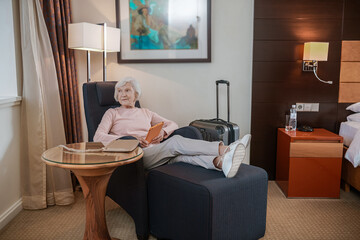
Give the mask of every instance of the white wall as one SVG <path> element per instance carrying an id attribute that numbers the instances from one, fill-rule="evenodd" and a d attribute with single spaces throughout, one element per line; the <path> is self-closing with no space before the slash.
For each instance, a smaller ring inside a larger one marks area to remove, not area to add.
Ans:
<path id="1" fill-rule="evenodd" d="M 21 207 L 20 175 L 20 105 L 12 106 L 12 104 L 5 105 L 0 106 L 0 130 L 1 134 L 0 143 L 0 195 L 1 193 L 0 202 L 0 229 L 16 215 Z"/>
<path id="2" fill-rule="evenodd" d="M 143 64 L 118 64 L 115 53 L 108 54 L 108 80 L 119 80 L 126 76 L 132 76 L 139 80 L 143 93 L 141 100 L 142 106 L 150 109 L 167 118 L 174 120 L 181 126 L 185 126 L 195 119 L 216 117 L 215 81 L 219 79 L 229 80 L 231 84 L 230 96 L 231 106 L 231 121 L 239 124 L 241 136 L 250 132 L 252 59 L 253 23 L 253 1 L 243 0 L 229 0 L 225 1 L 212 1 L 212 63 Z M 72 21 L 96 23 L 107 22 L 111 27 L 116 27 L 115 0 L 105 0 L 101 1 L 91 0 L 72 0 Z M 91 53 L 91 76 L 94 81 L 102 81 L 102 55 L 98 53 Z M 76 59 L 78 78 L 80 82 L 79 90 L 86 79 L 86 56 L 84 51 L 76 51 Z M 221 105 L 220 117 L 226 118 L 225 88 L 220 90 L 220 101 L 225 103 Z"/>
<path id="3" fill-rule="evenodd" d="M 7 98 L 2 96 L 17 96 L 19 91 L 17 86 L 21 79 L 21 62 L 20 47 L 18 39 L 19 37 L 19 13 L 17 0 L 0 0 L 0 28 L 2 31 L 2 35 L 0 39 L 0 70 L 1 74 L 0 87 L 0 120 L 0 191 L 0 229 L 7 223 L 22 209 L 21 204 L 20 175 L 20 106 L 15 97 L 11 98 Z"/>
<path id="4" fill-rule="evenodd" d="M 17 80 L 13 81 L 16 77 L 15 52 L 14 32 L 13 21 L 12 0 L 0 0 L 0 27 L 1 31 L 0 44 L 0 70 L 1 74 L 0 83 L 0 96 L 17 96 Z"/>

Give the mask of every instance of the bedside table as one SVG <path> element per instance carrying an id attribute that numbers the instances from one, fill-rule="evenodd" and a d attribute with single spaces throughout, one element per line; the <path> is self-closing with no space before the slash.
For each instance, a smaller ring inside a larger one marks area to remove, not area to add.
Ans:
<path id="1" fill-rule="evenodd" d="M 283 128 L 279 128 L 277 138 L 276 182 L 287 197 L 310 197 L 339 198 L 340 190 L 341 169 L 343 146 L 343 138 L 340 136 L 324 129 L 317 128 L 312 132 L 287 131 Z"/>

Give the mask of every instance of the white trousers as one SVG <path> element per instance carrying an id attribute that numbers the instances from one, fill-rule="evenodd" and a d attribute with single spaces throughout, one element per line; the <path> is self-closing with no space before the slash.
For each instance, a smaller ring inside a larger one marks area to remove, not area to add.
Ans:
<path id="1" fill-rule="evenodd" d="M 185 138 L 179 135 L 175 135 L 167 140 L 159 144 L 153 145 L 143 149 L 144 153 L 143 159 L 145 169 L 151 169 L 157 167 L 166 163 L 184 162 L 195 165 L 203 167 L 207 169 L 212 169 L 219 170 L 214 166 L 213 161 L 219 154 L 219 146 L 220 142 L 211 142 L 200 140 Z"/>

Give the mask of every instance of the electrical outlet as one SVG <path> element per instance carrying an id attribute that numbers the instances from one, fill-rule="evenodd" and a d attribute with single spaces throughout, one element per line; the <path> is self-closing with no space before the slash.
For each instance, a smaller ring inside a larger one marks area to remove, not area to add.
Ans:
<path id="1" fill-rule="evenodd" d="M 296 108 L 297 112 L 301 112 L 304 111 L 304 103 L 296 103 Z"/>
<path id="2" fill-rule="evenodd" d="M 319 103 L 296 103 L 296 108 L 297 112 L 319 112 Z"/>

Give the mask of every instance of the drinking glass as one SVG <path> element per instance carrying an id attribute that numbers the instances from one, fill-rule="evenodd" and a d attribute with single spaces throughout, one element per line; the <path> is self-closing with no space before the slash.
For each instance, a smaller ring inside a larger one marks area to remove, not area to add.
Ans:
<path id="1" fill-rule="evenodd" d="M 289 121 L 290 119 L 290 115 L 285 115 L 285 131 L 290 131 L 291 129 L 289 122 L 291 121 Z"/>

